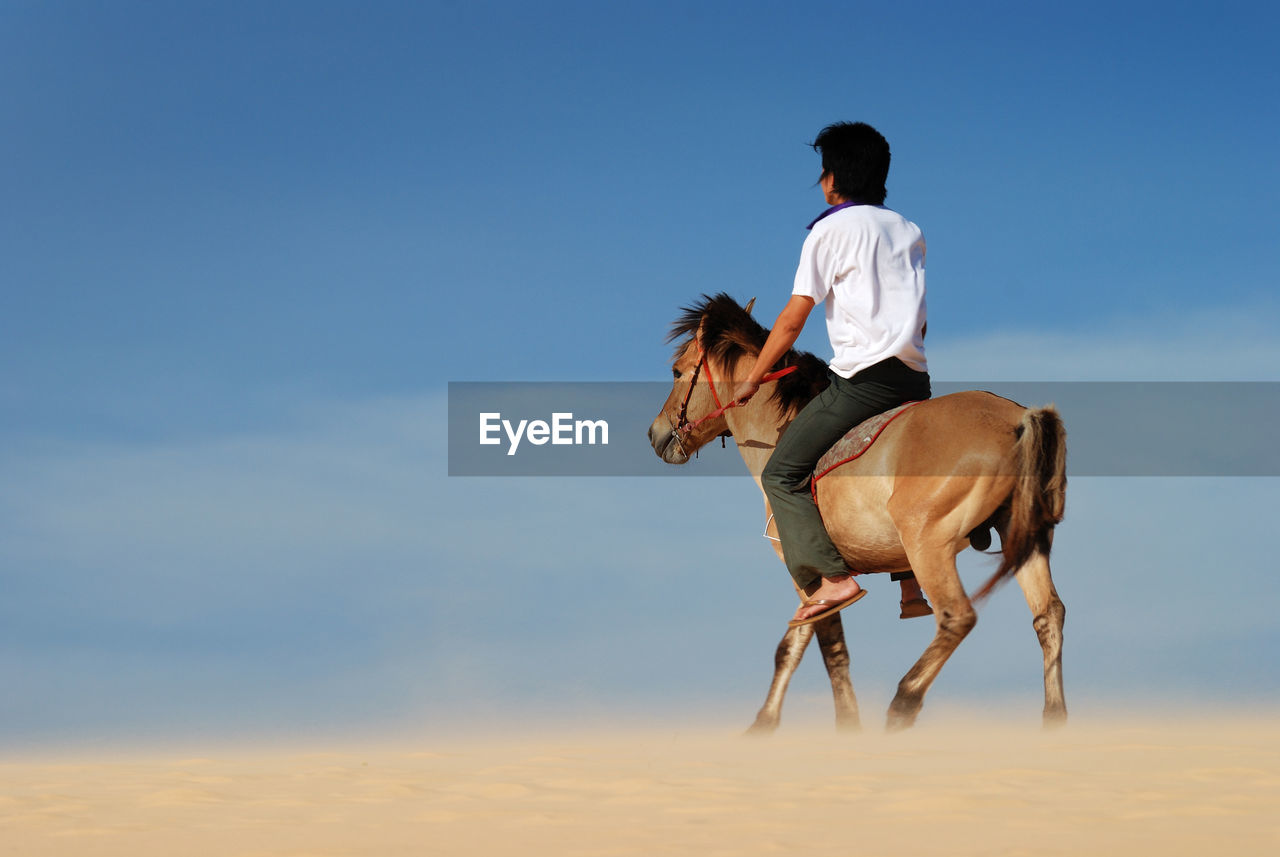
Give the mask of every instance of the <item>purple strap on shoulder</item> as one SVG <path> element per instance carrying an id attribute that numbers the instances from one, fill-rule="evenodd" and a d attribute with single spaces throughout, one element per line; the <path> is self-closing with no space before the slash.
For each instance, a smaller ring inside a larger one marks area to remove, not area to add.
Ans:
<path id="1" fill-rule="evenodd" d="M 849 201 L 831 207 L 822 212 L 819 216 L 809 223 L 806 229 L 810 230 L 820 221 L 826 217 L 840 210 L 850 207 L 865 204 L 857 201 Z"/>

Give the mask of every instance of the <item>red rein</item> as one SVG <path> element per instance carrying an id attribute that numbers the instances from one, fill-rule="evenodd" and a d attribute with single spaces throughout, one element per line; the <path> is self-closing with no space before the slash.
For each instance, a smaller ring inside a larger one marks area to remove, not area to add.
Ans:
<path id="1" fill-rule="evenodd" d="M 702 418 L 690 423 L 683 422 L 689 399 L 696 383 L 696 371 L 681 409 L 681 424 L 677 429 L 678 433 L 687 434 L 703 423 L 714 419 L 722 415 L 729 409 L 738 406 L 738 401 L 731 401 L 726 404 L 722 404 L 716 391 L 715 385 L 705 353 L 702 353 L 698 369 L 705 369 L 708 383 L 717 409 Z M 799 366 L 793 366 L 768 373 L 761 379 L 761 384 L 776 380 L 796 370 Z"/>

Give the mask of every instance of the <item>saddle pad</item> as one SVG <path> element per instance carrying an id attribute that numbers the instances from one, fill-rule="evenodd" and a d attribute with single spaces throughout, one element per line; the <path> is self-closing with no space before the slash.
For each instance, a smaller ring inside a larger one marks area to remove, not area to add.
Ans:
<path id="1" fill-rule="evenodd" d="M 892 420 L 910 408 L 921 402 L 912 401 L 876 415 L 854 427 L 830 448 L 816 464 L 810 487 L 815 491 L 818 480 L 832 470 L 864 454 Z"/>

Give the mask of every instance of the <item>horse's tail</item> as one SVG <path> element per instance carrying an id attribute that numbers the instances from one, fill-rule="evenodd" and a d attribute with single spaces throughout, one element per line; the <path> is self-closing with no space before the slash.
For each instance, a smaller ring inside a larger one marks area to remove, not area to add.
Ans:
<path id="1" fill-rule="evenodd" d="M 1049 554 L 1053 529 L 1063 519 L 1066 482 L 1066 444 L 1065 429 L 1055 408 L 1049 406 L 1025 412 L 1015 432 L 1016 477 L 1009 503 L 1008 522 L 1002 535 L 1002 560 L 996 572 L 975 594 L 973 601 L 981 600 L 1036 553 Z"/>

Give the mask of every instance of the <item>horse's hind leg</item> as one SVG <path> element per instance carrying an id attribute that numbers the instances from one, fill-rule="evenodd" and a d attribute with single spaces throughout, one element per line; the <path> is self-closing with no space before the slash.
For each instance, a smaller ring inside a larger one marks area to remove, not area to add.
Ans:
<path id="1" fill-rule="evenodd" d="M 856 731 L 861 729 L 860 715 L 849 672 L 850 656 L 844 635 L 842 621 L 838 613 L 814 624 L 816 633 L 832 689 L 835 707 L 836 726 L 839 731 Z"/>
<path id="2" fill-rule="evenodd" d="M 775 672 L 765 702 L 759 711 L 753 725 L 747 729 L 747 735 L 760 735 L 772 733 L 778 726 L 785 694 L 792 676 L 801 660 L 805 649 L 814 635 L 814 625 L 806 625 L 794 628 L 790 628 L 779 643 L 775 653 Z"/>
<path id="3" fill-rule="evenodd" d="M 1045 726 L 1061 725 L 1067 718 L 1061 666 L 1065 609 L 1052 582 L 1047 554 L 1037 551 L 1015 574 L 1033 616 L 1033 625 L 1043 651 L 1045 699 L 1043 718 Z"/>
<path id="4" fill-rule="evenodd" d="M 891 730 L 905 729 L 913 725 L 928 690 L 948 658 L 976 623 L 977 617 L 959 579 L 953 554 L 945 549 L 935 549 L 925 552 L 908 550 L 908 554 L 919 583 L 934 607 L 937 629 L 933 640 L 919 659 L 901 680 L 896 694 L 888 709 L 887 728 Z"/>

